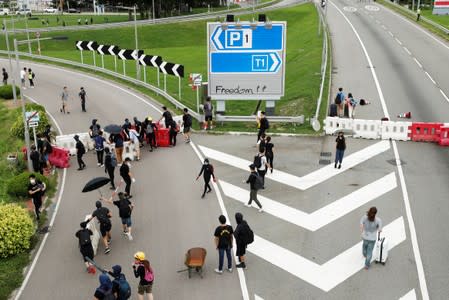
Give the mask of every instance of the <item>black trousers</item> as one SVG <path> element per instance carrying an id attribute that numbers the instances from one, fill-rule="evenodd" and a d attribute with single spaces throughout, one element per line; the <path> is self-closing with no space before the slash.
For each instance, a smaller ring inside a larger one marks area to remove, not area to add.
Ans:
<path id="1" fill-rule="evenodd" d="M 112 187 L 115 188 L 114 179 L 114 172 L 115 168 L 113 167 L 109 168 L 107 168 L 107 172 L 109 176 L 111 184 Z"/>
<path id="2" fill-rule="evenodd" d="M 125 188 L 125 192 L 129 195 L 131 195 L 130 191 L 131 187 L 131 185 L 132 181 L 130 177 L 129 176 L 127 177 L 123 177 L 123 179 L 126 185 Z"/>
<path id="3" fill-rule="evenodd" d="M 152 150 L 153 146 L 156 147 L 157 147 L 156 140 L 156 136 L 154 132 L 153 133 L 149 133 L 146 135 L 147 139 L 147 142 L 150 146 Z"/>
<path id="4" fill-rule="evenodd" d="M 86 165 L 82 159 L 82 156 L 85 154 L 77 154 L 77 160 L 79 167 L 80 168 L 84 168 Z"/>
<path id="5" fill-rule="evenodd" d="M 274 167 L 273 168 L 273 163 L 274 155 L 272 154 L 268 154 L 270 155 L 266 155 L 267 161 L 269 164 L 272 170 Z"/>
<path id="6" fill-rule="evenodd" d="M 207 191 L 211 191 L 211 188 L 209 182 L 210 184 L 210 178 L 204 178 L 205 183 L 204 187 L 203 196 L 205 195 Z"/>
<path id="7" fill-rule="evenodd" d="M 259 175 L 260 176 L 261 176 L 263 184 L 263 186 L 265 181 L 264 178 L 265 180 L 265 175 L 267 171 L 266 169 L 264 170 L 260 170 L 258 169 L 257 171 Z"/>
<path id="8" fill-rule="evenodd" d="M 102 166 L 103 164 L 103 162 L 104 150 L 96 150 L 98 164 L 99 162 Z"/>
<path id="9" fill-rule="evenodd" d="M 259 142 L 261 135 L 265 133 L 266 129 L 264 129 L 260 128 L 258 132 L 257 142 L 258 140 Z"/>
<path id="10" fill-rule="evenodd" d="M 37 220 L 40 220 L 40 209 L 42 205 L 42 201 L 41 199 L 37 200 L 38 199 L 33 199 L 33 201 L 36 217 Z"/>
<path id="11" fill-rule="evenodd" d="M 171 130 L 169 133 L 170 145 L 176 146 L 176 140 L 177 132 L 173 132 Z"/>
<path id="12" fill-rule="evenodd" d="M 85 100 L 81 100 L 81 107 L 83 112 L 86 112 L 85 103 L 87 102 Z"/>

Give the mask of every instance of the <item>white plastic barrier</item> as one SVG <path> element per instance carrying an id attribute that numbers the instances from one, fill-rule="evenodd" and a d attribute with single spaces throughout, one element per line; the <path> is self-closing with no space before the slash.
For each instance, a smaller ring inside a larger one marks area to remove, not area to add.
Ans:
<path id="1" fill-rule="evenodd" d="M 101 236 L 99 231 L 97 228 L 98 222 L 96 218 L 93 218 L 87 225 L 87 229 L 90 229 L 93 233 L 93 235 L 91 237 L 91 242 L 93 247 L 94 253 L 95 257 L 96 256 Z M 86 221 L 91 218 L 91 215 L 87 215 L 85 218 L 85 222 Z"/>
<path id="2" fill-rule="evenodd" d="M 398 121 L 400 122 L 388 121 L 382 121 L 381 128 L 381 138 L 384 139 L 388 139 L 405 141 L 410 140 L 409 133 L 410 133 L 409 126 L 411 126 L 413 122 L 404 122 Z"/>
<path id="3" fill-rule="evenodd" d="M 95 144 L 93 140 L 90 136 L 89 133 L 77 133 L 81 142 L 83 143 L 86 148 L 86 150 L 92 150 L 95 148 Z"/>
<path id="4" fill-rule="evenodd" d="M 353 122 L 353 137 L 358 138 L 375 139 L 379 139 L 381 136 L 381 121 L 379 120 L 372 120 L 354 119 Z"/>
<path id="5" fill-rule="evenodd" d="M 353 129 L 353 119 L 334 117 L 327 117 L 325 120 L 325 133 L 331 135 L 340 130 L 342 130 L 347 133 L 352 131 Z"/>
<path id="6" fill-rule="evenodd" d="M 59 147 L 65 148 L 69 150 L 70 155 L 76 155 L 76 150 L 75 146 L 76 142 L 73 137 L 74 135 L 73 133 L 72 135 L 68 135 L 56 136 L 56 145 Z"/>
<path id="7" fill-rule="evenodd" d="M 124 144 L 122 156 L 123 162 L 126 158 L 130 158 L 133 162 L 134 161 L 137 155 L 136 156 L 136 151 L 135 147 L 136 145 L 128 141 L 129 142 L 124 142 Z M 137 146 L 139 146 L 138 144 Z"/>

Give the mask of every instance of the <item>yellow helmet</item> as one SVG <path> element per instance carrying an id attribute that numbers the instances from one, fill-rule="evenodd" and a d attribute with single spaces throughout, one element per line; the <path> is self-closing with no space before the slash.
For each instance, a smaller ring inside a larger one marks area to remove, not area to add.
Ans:
<path id="1" fill-rule="evenodd" d="M 148 121 L 152 121 L 152 117 L 150 116 L 148 116 L 147 119 Z"/>
<path id="2" fill-rule="evenodd" d="M 137 251 L 134 255 L 134 258 L 140 261 L 141 261 L 145 260 L 145 256 L 144 252 L 140 251 L 138 253 Z"/>

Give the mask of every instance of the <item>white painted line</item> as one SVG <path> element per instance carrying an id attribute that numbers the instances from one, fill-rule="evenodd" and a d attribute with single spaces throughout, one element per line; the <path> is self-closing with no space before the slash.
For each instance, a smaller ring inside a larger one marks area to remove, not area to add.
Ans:
<path id="1" fill-rule="evenodd" d="M 410 291 L 402 297 L 398 299 L 401 300 L 415 300 L 417 299 L 415 289 L 413 289 Z"/>
<path id="2" fill-rule="evenodd" d="M 445 94 L 443 90 L 440 89 L 440 92 L 446 100 L 448 103 L 449 101 L 449 97 Z"/>
<path id="3" fill-rule="evenodd" d="M 402 42 L 397 38 L 395 38 L 396 42 L 400 45 L 402 45 Z"/>
<path id="4" fill-rule="evenodd" d="M 267 240 L 259 236 L 255 235 L 254 242 L 248 246 L 247 250 L 274 265 L 311 284 L 326 292 L 328 292 L 339 284 L 359 271 L 364 268 L 364 259 L 362 255 L 362 242 L 358 243 L 322 265 L 319 265 L 293 252 Z M 403 242 L 406 238 L 404 222 L 402 216 L 395 220 L 383 228 L 383 232 L 388 238 L 390 251 L 396 246 Z"/>
<path id="5" fill-rule="evenodd" d="M 422 68 L 422 66 L 420 62 L 415 58 L 413 58 L 416 64 L 421 68 Z"/>
<path id="6" fill-rule="evenodd" d="M 378 180 L 367 185 L 317 210 L 310 214 L 260 195 L 258 197 L 264 209 L 264 212 L 272 215 L 278 218 L 304 228 L 310 231 L 315 231 L 335 221 L 356 209 L 364 205 L 390 191 L 397 187 L 396 175 L 392 172 Z M 225 195 L 244 204 L 248 202 L 249 191 L 221 180 L 220 185 Z"/>
<path id="7" fill-rule="evenodd" d="M 387 30 L 387 27 L 384 25 L 380 26 L 385 30 Z"/>
<path id="8" fill-rule="evenodd" d="M 335 169 L 333 165 L 328 165 L 304 176 L 300 177 L 277 170 L 273 173 L 267 174 L 266 178 L 288 185 L 301 190 L 305 190 L 329 179 L 373 157 L 390 149 L 390 143 L 387 141 L 380 141 L 359 151 L 345 157 L 341 169 Z M 210 158 L 240 169 L 249 170 L 249 165 L 252 164 L 252 161 L 245 160 L 235 156 L 200 145 L 200 149 L 206 157 Z"/>
<path id="9" fill-rule="evenodd" d="M 425 73 L 432 82 L 435 86 L 436 84 L 436 83 L 429 73 L 426 71 L 425 72 Z"/>
<path id="10" fill-rule="evenodd" d="M 392 141 L 400 179 L 400 181 L 403 193 L 403 198 L 405 206 L 412 244 L 420 286 L 422 296 L 423 300 L 428 300 L 429 298 L 428 290 L 424 270 L 417 240 L 417 236 L 413 219 L 406 186 L 400 160 L 399 154 L 397 150 L 396 141 Z M 374 68 L 369 55 L 364 44 L 355 28 L 348 18 L 344 14 L 335 4 L 330 2 L 345 19 L 352 29 L 365 53 L 365 56 L 369 64 L 371 72 L 382 106 L 385 117 L 389 118 L 389 114 L 381 88 Z M 449 46 L 444 45 L 448 50 Z M 432 37 L 434 40 L 439 41 L 433 37 Z M 431 34 L 425 33 L 429 36 Z M 438 42 L 443 45 L 441 41 Z M 414 23 L 413 26 L 417 27 Z M 422 32 L 425 32 L 421 29 Z"/>
<path id="11" fill-rule="evenodd" d="M 393 33 L 390 31 L 387 32 L 389 33 L 391 37 L 394 37 Z"/>
<path id="12" fill-rule="evenodd" d="M 254 298 L 256 300 L 265 300 L 259 296 L 256 294 L 255 293 Z"/>
<path id="13" fill-rule="evenodd" d="M 411 52 L 407 49 L 409 48 L 403 47 L 404 51 L 406 51 L 408 55 L 411 55 Z"/>
<path id="14" fill-rule="evenodd" d="M 242 293 L 243 300 L 248 300 L 250 299 L 248 289 L 247 287 L 245 274 L 241 268 L 236 268 L 238 273 L 239 281 Z M 225 216 L 228 221 L 229 224 L 231 224 L 231 219 L 230 219 L 225 206 L 223 200 L 218 184 L 213 181 L 212 180 L 212 184 L 215 192 L 217 196 L 218 202 L 223 215 Z M 190 142 L 190 144 L 197 156 L 201 163 L 203 163 L 204 159 L 204 158 L 198 149 L 194 142 Z M 236 247 L 233 247 L 234 259 L 235 261 L 236 257 Z"/>

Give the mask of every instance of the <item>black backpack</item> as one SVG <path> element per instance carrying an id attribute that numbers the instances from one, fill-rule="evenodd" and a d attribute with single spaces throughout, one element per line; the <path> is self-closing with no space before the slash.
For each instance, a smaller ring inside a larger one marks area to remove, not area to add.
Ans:
<path id="1" fill-rule="evenodd" d="M 244 224 L 244 240 L 245 244 L 250 244 L 254 242 L 254 233 L 248 224 Z"/>
<path id="2" fill-rule="evenodd" d="M 339 91 L 339 93 L 337 93 L 335 100 L 335 104 L 339 105 L 339 103 L 340 105 L 342 101 L 341 97 L 342 99 L 342 95 Z"/>
<path id="3" fill-rule="evenodd" d="M 262 164 L 261 156 L 257 155 L 254 158 L 253 164 L 254 164 L 257 169 L 261 168 Z"/>
<path id="4" fill-rule="evenodd" d="M 131 215 L 131 208 L 129 204 L 127 199 L 123 199 L 122 201 L 121 199 L 119 205 L 120 217 L 125 218 L 129 218 Z"/>
<path id="5" fill-rule="evenodd" d="M 130 286 L 128 282 L 123 274 L 120 274 L 120 276 L 114 280 L 118 285 L 119 288 L 118 295 L 117 299 L 121 300 L 128 299 L 131 297 L 131 290 Z"/>
<path id="6" fill-rule="evenodd" d="M 112 290 L 112 288 L 107 291 L 104 290 L 99 288 L 98 290 L 102 292 L 104 295 L 103 300 L 116 300 L 116 298 Z"/>
<path id="7" fill-rule="evenodd" d="M 101 224 L 106 224 L 110 223 L 110 221 L 105 209 L 102 207 L 103 208 L 98 208 L 97 211 L 100 212 L 96 214 L 96 216 L 98 220 Z"/>
<path id="8" fill-rule="evenodd" d="M 259 190 L 263 188 L 264 184 L 263 185 L 263 180 L 261 176 L 257 174 L 254 174 L 255 178 L 254 187 L 255 190 Z"/>
<path id="9" fill-rule="evenodd" d="M 186 117 L 186 120 L 184 126 L 189 127 L 193 126 L 192 125 L 192 117 L 189 113 Z"/>
<path id="10" fill-rule="evenodd" d="M 90 244 L 91 242 L 90 233 L 88 229 L 84 229 L 79 232 L 79 242 L 80 246 L 85 246 Z"/>

